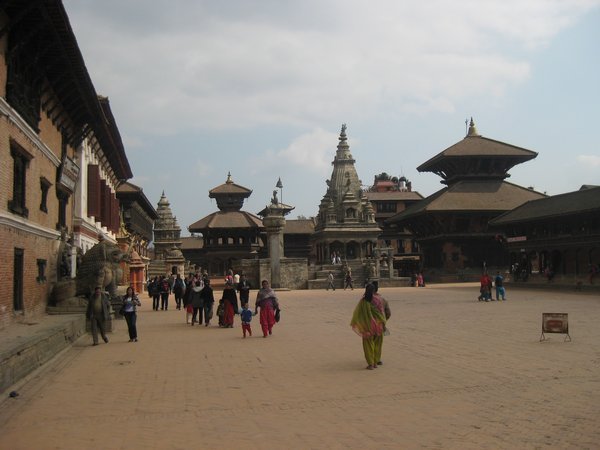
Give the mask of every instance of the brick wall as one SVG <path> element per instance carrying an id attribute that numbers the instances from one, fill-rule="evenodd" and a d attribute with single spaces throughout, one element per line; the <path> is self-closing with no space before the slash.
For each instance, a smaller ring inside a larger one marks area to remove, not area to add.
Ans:
<path id="1" fill-rule="evenodd" d="M 3 244 L 0 248 L 0 258 L 3 262 L 0 266 L 0 279 L 6 280 L 0 300 L 0 329 L 14 322 L 28 322 L 35 321 L 37 317 L 44 315 L 51 288 L 57 279 L 57 253 L 59 240 L 46 237 L 38 236 L 30 232 L 18 229 L 12 226 L 0 225 L 0 240 Z M 24 271 L 23 284 L 23 310 L 18 312 L 13 311 L 13 267 L 15 248 L 23 248 Z M 42 281 L 35 280 L 38 276 L 38 259 L 47 260 L 45 272 L 46 280 Z"/>
<path id="2" fill-rule="evenodd" d="M 18 114 L 10 110 L 8 115 L 0 115 L 0 240 L 1 244 L 0 249 L 0 278 L 6 280 L 0 302 L 0 329 L 15 322 L 31 322 L 44 315 L 52 288 L 57 281 L 59 240 L 60 234 L 56 229 L 59 218 L 59 202 L 56 194 L 57 182 L 57 166 L 60 160 L 62 136 L 49 119 L 43 113 L 38 135 L 20 121 Z M 11 146 L 20 148 L 31 157 L 26 168 L 26 182 L 25 205 L 28 210 L 28 216 L 24 217 L 14 213 L 9 209 L 8 205 L 13 196 L 13 170 L 14 160 L 11 154 Z M 15 248 L 23 249 L 23 310 L 14 311 L 14 264 Z M 42 197 L 41 177 L 51 183 L 46 200 L 47 212 L 40 209 Z M 72 231 L 73 201 L 71 196 L 66 209 L 67 227 Z M 38 280 L 38 260 L 46 260 L 45 280 Z M 72 158 L 74 149 L 68 147 L 67 152 Z M 38 146 L 43 141 L 44 149 Z"/>

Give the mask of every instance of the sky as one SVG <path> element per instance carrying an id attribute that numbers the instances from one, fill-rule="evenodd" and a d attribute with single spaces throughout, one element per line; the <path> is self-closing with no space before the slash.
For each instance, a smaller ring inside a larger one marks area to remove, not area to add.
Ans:
<path id="1" fill-rule="evenodd" d="M 378 173 L 408 177 L 414 190 L 426 197 L 444 187 L 434 173 L 418 173 L 418 166 L 466 136 L 465 120 L 472 117 L 480 135 L 538 152 L 537 158 L 512 168 L 510 182 L 553 195 L 574 191 L 584 184 L 600 184 L 600 0 L 476 0 L 450 1 L 362 0 L 211 0 L 62 0 L 96 91 L 109 99 L 134 177 L 129 181 L 141 187 L 155 208 L 164 190 L 185 237 L 189 225 L 217 210 L 216 202 L 208 197 L 209 190 L 225 182 L 229 171 L 234 182 L 253 191 L 242 209 L 255 214 L 269 203 L 279 177 L 283 185 L 279 200 L 296 207 L 287 218 L 315 216 L 330 179 L 341 126 L 347 124 L 348 141 L 359 178 L 367 187 Z"/>

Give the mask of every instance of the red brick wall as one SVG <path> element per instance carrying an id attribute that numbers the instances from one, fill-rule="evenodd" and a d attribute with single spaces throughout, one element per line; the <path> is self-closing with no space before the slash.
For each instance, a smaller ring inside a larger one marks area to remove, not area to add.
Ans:
<path id="1" fill-rule="evenodd" d="M 45 238 L 8 226 L 0 225 L 0 240 L 3 244 L 0 248 L 0 256 L 2 263 L 0 267 L 0 278 L 5 281 L 3 293 L 0 297 L 0 329 L 14 322 L 24 322 L 35 321 L 37 317 L 44 315 L 51 288 L 57 279 L 57 254 L 58 240 Z M 15 248 L 22 248 L 24 252 L 24 280 L 23 299 L 24 307 L 22 312 L 13 312 L 13 265 Z M 43 259 L 47 260 L 46 269 L 46 282 L 37 282 L 38 272 L 37 259 Z"/>

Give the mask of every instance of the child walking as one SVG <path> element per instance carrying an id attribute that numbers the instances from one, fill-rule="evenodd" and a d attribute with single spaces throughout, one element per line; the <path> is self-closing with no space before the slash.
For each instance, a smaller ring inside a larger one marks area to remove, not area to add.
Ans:
<path id="1" fill-rule="evenodd" d="M 248 303 L 246 303 L 242 306 L 241 317 L 242 326 L 243 334 L 243 338 L 246 338 L 246 333 L 248 333 L 250 337 L 252 336 L 251 323 L 253 313 L 248 307 Z"/>
<path id="2" fill-rule="evenodd" d="M 219 327 L 225 327 L 224 318 L 224 300 L 220 298 L 216 313 L 218 317 L 218 323 Z"/>

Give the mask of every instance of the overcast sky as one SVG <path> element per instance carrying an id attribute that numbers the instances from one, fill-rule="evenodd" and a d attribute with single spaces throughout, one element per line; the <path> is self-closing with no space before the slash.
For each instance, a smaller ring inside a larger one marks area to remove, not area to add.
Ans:
<path id="1" fill-rule="evenodd" d="M 416 172 L 417 166 L 465 137 L 465 119 L 473 117 L 480 135 L 539 152 L 536 159 L 513 168 L 509 181 L 552 195 L 576 190 L 583 184 L 600 184 L 600 0 L 428 0 L 420 2 L 400 0 L 207 1 L 193 0 L 63 0 L 96 91 L 109 98 L 134 176 L 131 182 L 140 186 L 155 208 L 163 189 L 185 236 L 189 225 L 218 209 L 207 191 L 225 182 L 228 171 L 235 182 L 254 191 L 243 209 L 256 214 L 269 202 L 279 176 L 283 184 L 283 201 L 296 207 L 289 217 L 316 215 L 330 175 L 341 125 L 346 122 L 350 149 L 363 184 L 371 186 L 375 174 L 405 175 L 424 197 L 443 187 L 435 174 Z"/>

